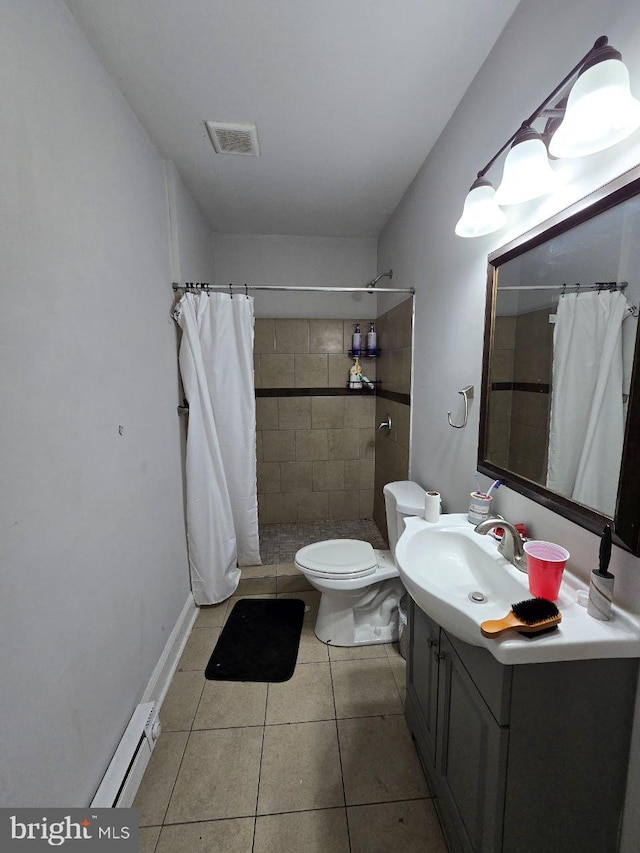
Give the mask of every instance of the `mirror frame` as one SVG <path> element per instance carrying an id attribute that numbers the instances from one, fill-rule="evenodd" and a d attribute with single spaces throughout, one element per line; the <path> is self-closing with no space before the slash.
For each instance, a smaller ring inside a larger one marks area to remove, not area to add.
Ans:
<path id="1" fill-rule="evenodd" d="M 502 264 L 600 214 L 640 193 L 640 166 L 627 172 L 491 253 L 488 257 L 488 267 L 478 449 L 478 470 L 546 508 L 599 535 L 605 524 L 612 522 L 609 517 L 550 490 L 509 470 L 501 468 L 487 459 L 488 418 L 490 367 L 493 351 L 493 335 L 497 281 L 496 272 Z M 640 557 L 640 361 L 640 327 L 636 337 L 616 508 L 613 523 L 613 542 Z"/>

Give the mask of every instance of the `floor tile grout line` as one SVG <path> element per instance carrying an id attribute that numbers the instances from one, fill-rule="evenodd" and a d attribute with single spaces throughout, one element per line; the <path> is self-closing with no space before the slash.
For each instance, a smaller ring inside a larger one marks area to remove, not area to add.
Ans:
<path id="1" fill-rule="evenodd" d="M 167 801 L 167 805 L 164 811 L 162 822 L 162 827 L 165 826 L 166 819 L 175 790 L 177 782 L 184 760 L 190 737 L 192 732 L 188 731 L 184 747 L 178 767 L 173 783 L 170 794 Z"/>
<path id="2" fill-rule="evenodd" d="M 255 807 L 253 819 L 254 821 L 253 828 L 252 847 L 251 849 L 253 853 L 255 846 L 257 824 L 258 812 L 258 806 L 260 793 L 261 775 L 264 750 L 266 728 L 266 724 L 262 725 L 262 732 L 260 756 L 258 771 L 258 781 L 256 793 Z M 266 723 L 266 717 L 268 697 L 268 688 L 267 690 L 267 698 L 265 702 L 265 723 Z"/>
<path id="3" fill-rule="evenodd" d="M 232 820 L 251 819 L 252 815 L 236 815 L 238 816 L 224 817 L 214 817 L 202 818 L 191 820 L 181 820 L 167 825 L 173 827 L 182 826 L 188 826 L 196 824 L 213 823 Z"/>
<path id="4" fill-rule="evenodd" d="M 196 705 L 195 712 L 192 719 L 190 728 L 190 732 L 194 731 L 194 725 L 197 715 L 204 693 L 207 681 L 206 676 L 203 678 L 203 682 L 198 701 Z"/>
<path id="5" fill-rule="evenodd" d="M 436 797 L 429 795 L 421 795 L 419 796 L 409 796 L 399 797 L 388 800 L 369 800 L 365 802 L 353 803 L 346 806 L 348 808 L 357 808 L 361 807 L 383 805 L 406 802 L 415 802 L 423 800 L 427 802 L 434 801 Z M 256 817 L 264 817 L 275 816 L 285 814 L 295 814 L 312 812 L 317 811 L 329 811 L 342 809 L 344 806 L 339 805 L 335 806 L 319 806 L 297 809 L 292 809 L 281 811 L 267 812 L 263 814 L 256 815 Z M 192 824 L 217 822 L 229 820 L 249 819 L 253 816 L 244 814 L 230 817 L 215 817 L 198 819 L 190 821 L 184 820 L 169 824 L 169 826 L 189 825 Z M 160 824 L 153 824 L 142 828 L 160 828 Z"/>
<path id="6" fill-rule="evenodd" d="M 299 809 L 268 812 L 256 815 L 255 818 L 271 817 L 290 814 L 294 815 L 319 811 L 331 811 L 372 806 L 387 805 L 408 802 L 433 801 L 437 798 L 430 796 L 408 796 L 390 800 L 375 800 L 350 804 L 346 806 L 342 805 L 332 806 L 317 806 Z M 178 822 L 168 824 L 168 826 L 177 826 L 204 823 L 212 823 L 232 820 L 253 819 L 252 815 L 243 814 L 229 817 L 215 817 L 199 819 L 191 821 L 182 820 Z M 142 828 L 161 828 L 157 824 Z"/>
<path id="7" fill-rule="evenodd" d="M 270 683 L 267 681 L 267 689 L 265 699 L 263 719 L 261 745 L 259 766 L 258 769 L 258 782 L 257 786 L 255 808 L 253 832 L 252 845 L 252 853 L 253 853 L 255 846 L 258 812 L 258 808 L 260 792 L 262 765 L 264 753 L 264 749 L 266 730 L 268 708 Z"/>
<path id="8" fill-rule="evenodd" d="M 189 820 L 182 819 L 179 821 L 163 824 L 163 828 L 167 827 L 186 826 L 196 824 L 211 823 L 225 821 L 248 820 L 255 820 L 256 816 L 253 814 L 240 813 L 242 814 L 233 814 L 222 817 L 211 817 L 198 819 L 189 821 Z"/>
<path id="9" fill-rule="evenodd" d="M 180 820 L 166 825 L 172 827 L 183 826 L 188 826 L 196 824 L 215 823 L 227 821 L 244 820 L 265 817 L 271 817 L 290 814 L 294 815 L 319 811 L 329 811 L 342 810 L 346 807 L 342 805 L 335 806 L 317 806 L 306 808 L 291 810 L 269 812 L 253 816 L 245 814 L 228 817 L 211 817 L 192 820 Z M 370 803 L 356 804 L 355 807 L 371 805 L 383 805 L 387 803 L 404 802 L 422 800 L 430 800 L 430 797 L 415 797 L 396 800 Z M 161 829 L 163 825 L 157 824 L 140 827 L 143 829 Z"/>
<path id="10" fill-rule="evenodd" d="M 190 728 L 187 734 L 184 748 L 178 768 L 171 790 L 164 813 L 161 826 L 164 827 L 166 819 L 177 782 L 184 759 L 190 738 L 193 731 L 193 725 L 202 697 L 206 683 L 206 680 L 202 680 L 204 681 Z M 162 827 L 156 842 L 156 848 L 162 831 Z"/>
<path id="11" fill-rule="evenodd" d="M 368 714 L 364 713 L 339 717 L 335 716 L 306 720 L 290 720 L 282 722 L 277 722 L 261 724 L 257 723 L 250 725 L 212 726 L 203 728 L 190 730 L 189 733 L 212 731 L 224 731 L 235 730 L 241 728 L 252 728 L 279 727 L 309 723 L 324 722 L 330 722 L 334 720 L 370 719 L 382 716 L 387 717 L 393 717 L 404 716 L 404 711 L 386 712 L 381 712 L 378 710 Z M 188 730 L 184 729 L 182 730 L 173 730 L 173 733 L 185 732 Z"/>
<path id="12" fill-rule="evenodd" d="M 347 805 L 347 809 L 372 806 L 376 806 L 407 802 L 429 801 L 433 801 L 435 798 L 431 796 L 408 796 L 391 800 L 375 800 L 364 802 L 352 803 Z"/>
<path id="13" fill-rule="evenodd" d="M 152 853 L 154 853 L 157 849 L 161 833 L 162 833 L 162 826 L 161 826 L 156 839 L 155 843 L 153 847 Z"/>
<path id="14" fill-rule="evenodd" d="M 394 685 L 400 702 L 403 708 L 404 713 L 404 703 L 402 697 L 401 691 L 395 676 L 391 662 L 387 654 L 387 661 Z"/>
<path id="15" fill-rule="evenodd" d="M 166 827 L 188 826 L 196 824 L 214 823 L 239 820 L 255 820 L 264 817 L 275 817 L 283 815 L 294 815 L 322 811 L 348 810 L 353 809 L 413 802 L 431 802 L 435 805 L 436 797 L 428 795 L 426 796 L 407 796 L 386 800 L 370 800 L 342 805 L 328 806 L 317 806 L 292 810 L 274 811 L 258 814 L 240 814 L 222 817 L 211 817 L 192 820 L 182 820 L 161 825 L 157 824 L 145 825 L 140 829 L 162 829 Z"/>
<path id="16" fill-rule="evenodd" d="M 347 800 L 346 795 L 343 764 L 338 725 L 337 708 L 335 694 L 335 688 L 334 684 L 332 663 L 330 655 L 328 655 L 329 661 L 329 671 L 330 675 L 335 717 L 335 727 L 341 778 L 344 804 L 344 812 L 347 831 L 347 837 L 349 853 L 351 853 L 351 840 L 347 808 Z"/>

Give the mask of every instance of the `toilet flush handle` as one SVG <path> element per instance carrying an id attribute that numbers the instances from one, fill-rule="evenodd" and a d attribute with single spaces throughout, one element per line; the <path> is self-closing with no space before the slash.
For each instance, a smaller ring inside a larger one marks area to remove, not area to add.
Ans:
<path id="1" fill-rule="evenodd" d="M 391 416 L 387 413 L 384 420 L 378 425 L 377 430 L 385 429 L 388 435 L 390 433 L 392 426 Z"/>

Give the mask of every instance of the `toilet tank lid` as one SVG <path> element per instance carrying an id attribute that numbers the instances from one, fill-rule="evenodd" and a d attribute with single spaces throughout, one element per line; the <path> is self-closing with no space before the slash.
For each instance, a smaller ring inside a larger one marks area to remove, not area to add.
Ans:
<path id="1" fill-rule="evenodd" d="M 395 498 L 397 511 L 406 515 L 422 515 L 425 507 L 425 498 L 426 492 L 421 486 L 413 481 L 398 481 L 389 483 L 384 486 L 384 492 L 389 493 Z"/>

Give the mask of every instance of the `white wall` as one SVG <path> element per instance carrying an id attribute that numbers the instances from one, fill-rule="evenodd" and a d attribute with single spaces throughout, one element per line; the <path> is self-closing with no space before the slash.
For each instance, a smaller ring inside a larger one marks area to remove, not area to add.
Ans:
<path id="1" fill-rule="evenodd" d="M 640 161 L 640 132 L 611 151 L 558 165 L 568 180 L 564 190 L 547 199 L 514 208 L 505 230 L 481 239 L 463 240 L 453 234 L 467 190 L 481 167 L 603 33 L 621 53 L 629 69 L 635 96 L 640 97 L 640 17 L 636 0 L 621 0 L 608 6 L 597 0 L 568 0 L 561 4 L 548 0 L 522 1 L 379 240 L 378 268 L 394 267 L 394 284 L 417 286 L 413 410 L 412 477 L 423 485 L 441 491 L 446 511 L 465 511 L 476 465 L 487 254 L 522 232 Z M 597 560 L 598 538 L 504 487 L 496 494 L 497 510 L 514 522 L 525 521 L 534 536 L 563 543 L 572 553 L 571 566 L 586 579 Z M 616 599 L 640 613 L 640 560 L 614 548 L 612 569 L 616 576 Z M 447 423 L 446 410 L 460 411 L 459 389 L 471 383 L 477 388 L 469 425 L 465 430 L 452 430 Z M 640 756 L 635 749 L 627 802 L 636 803 L 640 786 Z M 625 836 L 628 851 L 633 849 L 631 839 L 640 836 L 637 809 L 627 808 Z M 488 175 L 498 183 L 501 174 L 498 167 Z"/>
<path id="2" fill-rule="evenodd" d="M 173 163 L 169 160 L 165 160 L 171 240 L 171 267 L 172 283 L 196 282 L 209 280 L 213 273 L 213 251 L 210 229 L 200 209 L 186 188 Z"/>
<path id="3" fill-rule="evenodd" d="M 60 0 L 4 0 L 0 37 L 4 90 L 1 101 L 2 224 L 0 246 L 4 278 L 0 339 L 3 368 L 0 525 L 1 572 L 0 617 L 0 806 L 83 806 L 89 803 L 132 712 L 143 693 L 189 594 L 181 473 L 178 381 L 174 323 L 169 316 L 172 300 L 165 164 Z M 190 275 L 209 276 L 208 240 L 206 253 L 194 243 L 176 241 L 180 262 Z M 177 185 L 179 220 L 189 205 Z"/>
<path id="4" fill-rule="evenodd" d="M 364 237 L 349 238 L 264 235 L 238 235 L 215 233 L 213 237 L 215 284 L 245 284 L 336 287 L 363 287 L 376 276 L 376 239 Z M 254 291 L 256 317 L 376 318 L 377 314 L 377 296 L 365 294 L 291 293 Z M 389 279 L 381 279 L 377 286 L 391 286 Z"/>

